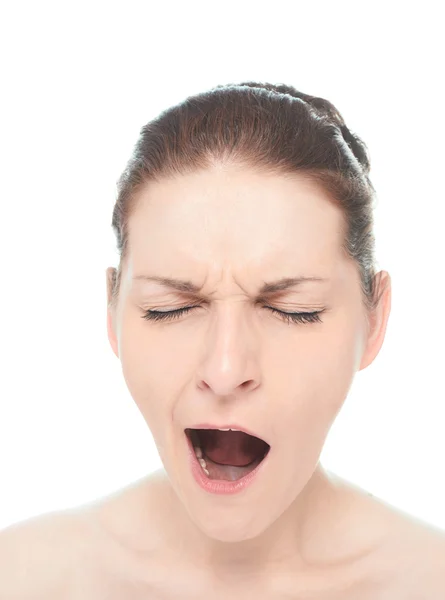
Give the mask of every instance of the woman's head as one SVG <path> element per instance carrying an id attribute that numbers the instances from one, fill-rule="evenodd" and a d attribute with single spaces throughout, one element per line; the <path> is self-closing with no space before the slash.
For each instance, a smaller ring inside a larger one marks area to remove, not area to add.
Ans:
<path id="1" fill-rule="evenodd" d="M 121 259 L 118 270 L 107 268 L 108 334 L 114 352 L 120 359 L 127 386 L 150 428 L 171 483 L 194 522 L 211 538 L 234 541 L 253 538 L 269 527 L 294 501 L 314 473 L 326 436 L 347 395 L 356 371 L 370 365 L 382 345 L 390 308 L 390 282 L 388 273 L 375 271 L 372 207 L 375 192 L 369 179 L 369 162 L 364 143 L 348 130 L 336 108 L 326 100 L 302 94 L 290 86 L 249 83 L 216 87 L 167 110 L 143 128 L 133 155 L 120 180 L 113 220 Z M 185 430 L 197 423 L 240 423 L 271 443 L 269 464 L 255 484 L 238 495 L 225 497 L 208 494 L 197 486 L 189 471 Z M 147 320 L 147 311 L 176 311 L 187 306 L 193 309 L 163 319 Z M 301 277 L 312 279 L 272 290 L 268 283 Z M 148 277 L 187 281 L 192 285 L 170 287 Z M 281 313 L 317 313 L 293 323 Z"/>

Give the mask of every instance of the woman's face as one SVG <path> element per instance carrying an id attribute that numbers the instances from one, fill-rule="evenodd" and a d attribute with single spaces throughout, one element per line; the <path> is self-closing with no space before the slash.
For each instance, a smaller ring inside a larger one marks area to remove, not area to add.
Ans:
<path id="1" fill-rule="evenodd" d="M 346 397 L 356 371 L 366 367 L 376 356 L 383 340 L 383 332 L 371 349 L 357 266 L 342 254 L 342 214 L 316 186 L 303 178 L 264 174 L 240 168 L 217 166 L 212 169 L 147 185 L 130 220 L 130 252 L 125 266 L 117 311 L 108 314 L 109 341 L 120 361 L 127 386 L 150 429 L 172 485 L 194 523 L 212 539 L 236 541 L 253 538 L 268 528 L 294 502 L 315 471 L 327 434 Z M 258 478 L 240 494 L 222 496 L 208 493 L 198 486 L 191 473 L 184 429 L 202 423 L 237 423 L 258 434 L 271 445 L 268 461 Z M 283 290 L 259 295 L 264 282 L 296 277 L 317 277 L 322 281 L 307 281 Z M 320 312 L 320 322 L 289 323 L 265 306 L 287 312 Z M 170 311 L 200 305 L 170 321 L 150 321 L 142 318 L 147 310 Z M 191 282 L 200 292 L 174 289 L 143 277 L 167 277 Z"/>

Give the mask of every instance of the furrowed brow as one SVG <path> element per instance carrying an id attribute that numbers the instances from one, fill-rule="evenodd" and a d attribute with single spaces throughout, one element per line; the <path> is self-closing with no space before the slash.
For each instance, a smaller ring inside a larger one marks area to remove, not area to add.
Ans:
<path id="1" fill-rule="evenodd" d="M 327 282 L 328 279 L 314 276 L 302 276 L 300 277 L 286 277 L 270 282 L 264 282 L 259 291 L 259 296 L 269 295 L 277 292 L 284 291 L 291 288 L 300 286 L 306 283 L 313 282 Z M 150 282 L 154 282 L 166 287 L 182 292 L 192 294 L 199 294 L 204 286 L 199 286 L 187 280 L 166 277 L 143 275 L 135 275 L 132 280 L 140 280 Z"/>

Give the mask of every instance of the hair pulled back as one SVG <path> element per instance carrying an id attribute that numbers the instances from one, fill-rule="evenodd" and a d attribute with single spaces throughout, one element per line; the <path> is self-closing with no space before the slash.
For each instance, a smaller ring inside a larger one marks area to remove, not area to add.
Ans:
<path id="1" fill-rule="evenodd" d="M 305 94 L 288 85 L 251 82 L 237 84 L 218 85 L 208 91 L 194 95 L 162 112 L 142 128 L 132 155 L 117 184 L 118 194 L 112 217 L 112 226 L 116 235 L 120 262 L 113 279 L 111 304 L 115 304 L 119 292 L 121 273 L 128 251 L 128 222 L 137 201 L 138 193 L 148 182 L 209 168 L 217 162 L 227 162 L 275 174 L 301 174 L 321 186 L 331 202 L 340 208 L 344 217 L 343 250 L 358 266 L 364 303 L 368 310 L 374 310 L 379 299 L 375 297 L 375 242 L 373 232 L 373 205 L 375 190 L 369 178 L 370 160 L 365 143 L 346 126 L 340 113 L 332 103 L 325 99 Z"/>

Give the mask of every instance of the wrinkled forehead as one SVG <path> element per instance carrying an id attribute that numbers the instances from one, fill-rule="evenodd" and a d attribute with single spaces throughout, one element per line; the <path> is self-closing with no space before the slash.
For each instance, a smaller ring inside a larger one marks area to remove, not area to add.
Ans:
<path id="1" fill-rule="evenodd" d="M 312 263 L 326 265 L 340 258 L 344 232 L 344 220 L 341 212 L 318 185 L 304 177 L 266 174 L 242 169 L 220 167 L 151 183 L 139 194 L 135 210 L 129 221 L 129 243 L 133 262 L 145 261 L 156 256 L 215 262 L 222 261 L 235 261 L 239 265 L 265 264 L 279 260 L 291 260 L 310 268 Z"/>
<path id="2" fill-rule="evenodd" d="M 257 297 L 264 283 L 289 278 L 323 278 L 325 282 L 307 283 L 292 288 L 289 294 L 320 302 L 324 298 L 359 296 L 359 272 L 356 263 L 346 256 L 342 248 L 344 240 L 344 222 L 342 213 L 317 185 L 304 178 L 260 174 L 243 170 L 228 171 L 216 169 L 163 181 L 147 186 L 140 195 L 137 206 L 129 222 L 129 241 L 127 259 L 123 265 L 124 288 L 139 293 L 176 292 L 176 288 L 147 282 L 147 277 L 172 278 L 201 288 L 203 296 L 224 298 L 226 294 Z"/>

